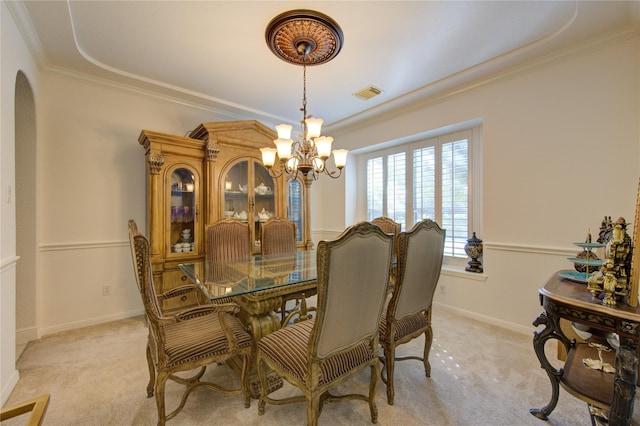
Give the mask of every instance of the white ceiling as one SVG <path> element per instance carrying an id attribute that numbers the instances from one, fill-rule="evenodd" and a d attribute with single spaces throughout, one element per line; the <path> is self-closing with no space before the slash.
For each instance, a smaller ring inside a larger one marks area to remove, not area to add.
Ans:
<path id="1" fill-rule="evenodd" d="M 311 9 L 325 13 L 338 22 L 344 33 L 344 45 L 339 55 L 329 63 L 307 69 L 308 113 L 325 119 L 325 126 L 350 123 L 379 111 L 422 98 L 561 51 L 576 45 L 639 30 L 639 2 L 594 1 L 198 1 L 56 1 L 7 2 L 41 66 L 125 83 L 201 104 L 215 110 L 228 112 L 229 119 L 257 119 L 267 124 L 282 122 L 297 123 L 301 118 L 302 68 L 282 61 L 270 51 L 265 41 L 265 26 L 279 13 L 293 9 Z M 367 102 L 351 95 L 371 84 L 383 89 L 382 94 Z"/>

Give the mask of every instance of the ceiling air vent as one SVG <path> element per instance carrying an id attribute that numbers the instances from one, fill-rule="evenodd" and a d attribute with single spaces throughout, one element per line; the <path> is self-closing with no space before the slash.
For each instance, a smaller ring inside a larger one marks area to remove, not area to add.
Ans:
<path id="1" fill-rule="evenodd" d="M 360 99 L 364 100 L 368 100 L 376 96 L 381 94 L 383 91 L 379 88 L 372 85 L 370 85 L 365 88 L 353 94 L 355 96 Z"/>

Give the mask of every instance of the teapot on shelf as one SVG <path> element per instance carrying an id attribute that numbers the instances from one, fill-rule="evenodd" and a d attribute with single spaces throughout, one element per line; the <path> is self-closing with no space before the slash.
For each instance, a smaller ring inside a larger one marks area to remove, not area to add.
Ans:
<path id="1" fill-rule="evenodd" d="M 259 183 L 261 184 L 257 186 L 259 187 L 254 188 L 255 192 L 256 193 L 260 195 L 264 195 L 272 192 L 272 189 L 264 184 L 265 183 Z"/>
<path id="2" fill-rule="evenodd" d="M 238 187 L 241 193 L 247 193 L 248 188 L 248 184 L 243 185 L 239 184 L 238 183 Z"/>
<path id="3" fill-rule="evenodd" d="M 259 213 L 258 211 L 258 216 L 260 221 L 264 221 L 268 220 L 271 216 L 272 215 L 263 208 Z"/>

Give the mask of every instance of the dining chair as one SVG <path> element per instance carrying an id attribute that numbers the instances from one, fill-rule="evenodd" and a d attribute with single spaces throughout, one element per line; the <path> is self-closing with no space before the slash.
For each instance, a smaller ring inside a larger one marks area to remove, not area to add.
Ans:
<path id="1" fill-rule="evenodd" d="M 380 216 L 375 218 L 371 220 L 371 223 L 378 226 L 386 233 L 392 234 L 397 237 L 398 233 L 401 231 L 401 224 L 396 222 L 392 219 L 384 216 Z"/>
<path id="2" fill-rule="evenodd" d="M 261 254 L 266 255 L 295 253 L 297 249 L 296 236 L 296 224 L 284 218 L 274 217 L 261 224 L 260 232 L 261 240 Z M 281 322 L 285 322 L 288 312 L 286 303 L 294 299 L 295 303 L 294 311 L 299 306 L 301 298 L 306 295 L 301 294 L 291 294 L 284 297 L 282 303 L 280 310 L 281 316 Z"/>
<path id="3" fill-rule="evenodd" d="M 261 254 L 266 255 L 292 253 L 297 250 L 296 237 L 296 223 L 280 217 L 274 217 L 261 224 L 260 232 L 261 238 Z"/>
<path id="4" fill-rule="evenodd" d="M 372 423 L 377 423 L 377 410 L 375 396 L 379 371 L 378 348 L 378 326 L 385 301 L 392 255 L 393 237 L 370 223 L 361 222 L 346 229 L 339 237 L 331 241 L 320 241 L 317 248 L 317 269 L 318 305 L 316 318 L 295 323 L 265 336 L 258 342 L 257 365 L 261 391 L 258 407 L 259 414 L 264 415 L 266 403 L 279 405 L 294 402 L 306 402 L 307 425 L 316 426 L 323 403 L 356 399 L 368 402 Z M 275 399 L 267 395 L 267 367 L 274 370 L 290 383 L 301 390 L 303 394 L 281 399 Z M 370 368 L 369 395 L 360 394 L 332 395 L 329 390 L 355 376 L 366 368 Z"/>
<path id="5" fill-rule="evenodd" d="M 50 394 L 44 394 L 39 396 L 12 406 L 3 407 L 0 411 L 0 422 L 5 422 L 18 417 L 22 420 L 19 424 L 29 426 L 39 426 L 43 424 L 44 419 L 48 406 L 50 398 Z"/>
<path id="6" fill-rule="evenodd" d="M 387 387 L 387 401 L 390 406 L 394 404 L 394 372 L 395 362 L 409 359 L 422 360 L 426 376 L 431 377 L 431 367 L 428 359 L 433 337 L 431 319 L 432 301 L 439 278 L 443 259 L 445 232 L 435 221 L 425 219 L 414 226 L 410 231 L 399 233 L 396 241 L 397 257 L 397 275 L 396 282 L 382 314 L 379 331 L 379 340 L 384 352 L 382 378 Z M 396 356 L 396 348 L 418 337 L 423 333 L 425 337 L 423 356 Z"/>
<path id="7" fill-rule="evenodd" d="M 236 316 L 240 308 L 234 304 L 206 304 L 167 315 L 161 311 L 159 300 L 162 296 L 157 294 L 153 280 L 150 258 L 150 248 L 148 239 L 139 232 L 135 220 L 129 220 L 129 237 L 136 281 L 143 303 L 149 332 L 146 351 L 150 378 L 147 388 L 147 398 L 155 395 L 158 414 L 158 425 L 163 425 L 178 414 L 183 408 L 190 393 L 194 390 L 201 387 L 227 395 L 243 394 L 245 407 L 249 407 L 250 403 L 248 389 L 248 362 L 251 349 L 251 338 Z M 237 389 L 230 389 L 214 383 L 200 381 L 208 365 L 222 363 L 233 357 L 239 357 L 242 365 L 241 386 Z M 181 400 L 176 409 L 167 415 L 165 408 L 165 386 L 168 379 L 186 386 Z M 192 377 L 179 376 L 174 373 L 189 371 L 199 369 Z"/>
<path id="8" fill-rule="evenodd" d="M 205 227 L 205 257 L 209 264 L 208 275 L 208 279 L 217 282 L 228 282 L 233 283 L 243 278 L 247 275 L 228 266 L 225 262 L 236 260 L 243 260 L 251 257 L 252 253 L 252 245 L 249 224 L 233 218 L 225 218 Z M 220 299 L 216 299 L 215 303 L 225 303 L 232 302 L 232 298 L 224 298 Z"/>
<path id="9" fill-rule="evenodd" d="M 371 219 L 371 223 L 378 226 L 386 233 L 393 234 L 396 239 L 401 230 L 401 224 L 388 217 L 382 216 Z M 396 264 L 397 263 L 393 262 L 391 272 L 391 287 L 395 286 L 396 274 Z M 396 252 L 395 247 L 394 248 L 394 257 Z M 395 239 L 394 242 L 395 245 Z"/>

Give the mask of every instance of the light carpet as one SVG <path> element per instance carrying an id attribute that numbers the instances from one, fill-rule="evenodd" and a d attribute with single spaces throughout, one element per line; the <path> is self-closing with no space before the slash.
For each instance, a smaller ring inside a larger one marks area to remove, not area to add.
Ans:
<path id="1" fill-rule="evenodd" d="M 385 385 L 380 381 L 377 390 L 378 424 L 383 425 L 590 425 L 587 406 L 561 389 L 559 401 L 548 422 L 538 420 L 529 413 L 529 408 L 545 406 L 551 395 L 550 383 L 532 349 L 532 337 L 474 320 L 437 308 L 434 313 L 434 339 L 431 353 L 432 375 L 426 378 L 420 361 L 406 361 L 396 364 L 396 397 L 394 406 L 387 405 Z M 154 425 L 157 421 L 155 399 L 146 397 L 148 374 L 145 352 L 147 330 L 142 316 L 46 336 L 28 344 L 17 363 L 20 379 L 6 405 L 12 405 L 48 392 L 52 396 L 43 425 Z M 224 396 L 201 388 L 192 394 L 181 412 L 168 425 L 304 425 L 307 421 L 303 403 L 283 406 L 267 405 L 264 416 L 258 416 L 257 401 L 253 400 L 249 409 L 245 409 L 241 396 Z M 320 425 L 371 425 L 368 405 L 360 400 L 325 405 L 319 420 Z M 205 376 L 225 384 L 238 385 L 238 377 L 225 365 L 210 366 Z M 367 393 L 368 371 L 337 389 L 335 393 L 356 391 Z M 169 411 L 179 402 L 178 385 L 167 384 L 166 400 Z M 423 337 L 401 347 L 400 353 L 421 354 Z M 298 390 L 286 384 L 275 396 L 292 395 Z M 2 425 L 24 424 L 22 416 Z M 633 424 L 640 424 L 640 417 L 635 415 Z"/>

